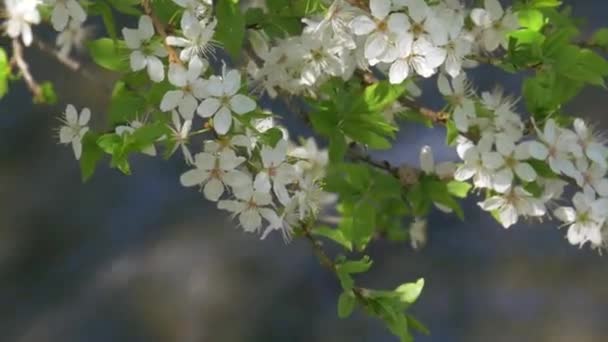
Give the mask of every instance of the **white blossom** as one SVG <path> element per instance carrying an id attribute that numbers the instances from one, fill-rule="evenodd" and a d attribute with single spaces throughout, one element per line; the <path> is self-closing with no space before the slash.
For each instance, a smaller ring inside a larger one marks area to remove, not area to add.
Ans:
<path id="1" fill-rule="evenodd" d="M 575 163 L 578 171 L 580 172 L 580 177 L 576 177 L 577 185 L 581 187 L 586 195 L 593 198 L 596 194 L 603 197 L 608 197 L 608 178 L 606 178 L 607 170 L 606 168 L 594 162 L 590 162 L 585 158 L 578 158 Z"/>
<path id="2" fill-rule="evenodd" d="M 256 102 L 246 95 L 237 93 L 241 86 L 241 76 L 238 70 L 231 70 L 227 72 L 224 65 L 222 72 L 222 77 L 212 76 L 207 83 L 207 91 L 211 96 L 200 103 L 197 109 L 197 113 L 204 118 L 213 117 L 213 127 L 218 134 L 223 135 L 227 133 L 232 125 L 233 120 L 232 115 L 233 112 L 239 115 L 253 111 L 256 107 Z"/>
<path id="3" fill-rule="evenodd" d="M 74 48 L 79 49 L 83 47 L 85 41 L 88 39 L 91 32 L 88 28 L 83 27 L 82 24 L 75 21 L 70 21 L 69 25 L 61 32 L 57 35 L 56 40 L 56 44 L 59 49 L 59 54 L 65 57 L 69 56 L 71 52 Z"/>
<path id="4" fill-rule="evenodd" d="M 504 10 L 498 0 L 484 0 L 484 9 L 476 8 L 471 11 L 471 18 L 474 24 L 480 28 L 481 32 L 481 41 L 482 45 L 487 51 L 491 52 L 495 50 L 500 46 L 506 48 L 508 43 L 507 34 L 519 27 L 518 20 L 516 16 L 510 9 Z"/>
<path id="5" fill-rule="evenodd" d="M 457 168 L 455 164 L 451 162 L 446 162 L 440 163 L 436 165 L 434 159 L 433 153 L 431 147 L 426 145 L 421 148 L 419 156 L 420 162 L 420 167 L 423 172 L 428 175 L 435 175 L 442 179 L 448 179 L 452 178 Z M 445 213 L 451 213 L 452 209 L 446 206 L 436 202 L 433 204 L 440 210 Z"/>
<path id="6" fill-rule="evenodd" d="M 161 100 L 160 107 L 161 111 L 169 111 L 177 108 L 182 117 L 188 120 L 192 119 L 199 104 L 198 100 L 208 96 L 206 89 L 206 83 L 201 77 L 201 73 L 206 67 L 201 59 L 194 58 L 190 60 L 187 68 L 177 63 L 173 63 L 169 66 L 168 77 L 170 83 L 175 86 L 180 87 L 180 89 L 167 91 Z"/>
<path id="7" fill-rule="evenodd" d="M 484 211 L 497 211 L 498 219 L 501 224 L 506 228 L 508 228 L 516 223 L 517 223 L 519 216 L 523 216 L 540 217 L 546 215 L 546 208 L 542 200 L 534 197 L 527 191 L 519 186 L 513 188 L 506 193 L 501 195 L 493 196 L 478 204 Z"/>
<path id="8" fill-rule="evenodd" d="M 41 2 L 38 0 L 4 0 L 7 20 L 4 24 L 9 37 L 16 38 L 20 36 L 25 46 L 30 46 L 33 40 L 33 35 L 31 25 L 36 25 L 40 23 L 41 17 L 37 7 Z"/>
<path id="9" fill-rule="evenodd" d="M 215 19 L 205 19 L 198 23 L 183 29 L 183 37 L 175 36 L 168 36 L 166 39 L 166 43 L 171 46 L 182 48 L 180 55 L 180 59 L 185 62 L 197 56 L 201 58 L 207 56 L 213 49 L 214 43 L 213 38 L 217 22 Z"/>
<path id="10" fill-rule="evenodd" d="M 183 8 L 184 8 L 180 23 L 182 29 L 185 30 L 192 27 L 192 26 L 196 26 L 199 22 L 199 18 L 203 16 L 211 9 L 213 4 L 211 0 L 173 0 L 173 2 Z"/>
<path id="11" fill-rule="evenodd" d="M 329 161 L 328 151 L 325 149 L 319 149 L 315 140 L 313 137 L 310 137 L 304 141 L 301 146 L 293 147 L 288 151 L 288 155 L 300 159 L 300 160 L 295 163 L 296 170 L 301 174 L 305 172 L 313 175 L 313 178 L 319 178 L 324 176 L 326 167 Z"/>
<path id="12" fill-rule="evenodd" d="M 516 174 L 523 182 L 532 182 L 536 180 L 537 176 L 536 172 L 526 160 L 530 159 L 529 148 L 528 144 L 522 143 L 517 145 L 510 137 L 503 133 L 499 133 L 496 137 L 496 147 L 498 154 L 496 154 L 497 160 L 497 165 L 492 166 L 496 171 L 492 177 L 492 188 L 500 193 L 504 193 L 511 188 Z"/>
<path id="13" fill-rule="evenodd" d="M 476 146 L 472 142 L 462 138 L 460 138 L 457 148 L 457 151 L 460 157 L 464 162 L 454 173 L 454 179 L 458 181 L 465 181 L 472 178 L 476 188 L 492 188 L 492 165 L 488 166 L 488 162 L 490 158 L 487 157 L 491 150 L 493 141 L 490 136 L 483 136 Z"/>
<path id="14" fill-rule="evenodd" d="M 287 152 L 287 140 L 280 139 L 274 148 L 266 145 L 262 147 L 261 154 L 263 169 L 256 175 L 254 183 L 257 189 L 268 192 L 272 189 L 280 202 L 284 205 L 291 199 L 285 186 L 292 183 L 297 179 L 296 171 L 293 165 L 286 162 Z"/>
<path id="15" fill-rule="evenodd" d="M 145 15 L 140 17 L 137 29 L 123 28 L 122 31 L 127 47 L 134 51 L 130 54 L 130 63 L 132 71 L 138 71 L 146 68 L 150 79 L 155 82 L 161 82 L 165 76 L 163 63 L 159 58 L 166 57 L 168 53 L 161 43 L 153 40 L 155 34 L 152 19 Z"/>
<path id="16" fill-rule="evenodd" d="M 247 185 L 250 181 L 249 176 L 242 171 L 235 169 L 246 160 L 244 157 L 237 156 L 233 150 L 226 149 L 216 154 L 213 154 L 205 152 L 199 153 L 194 156 L 194 165 L 196 168 L 185 173 L 180 177 L 180 181 L 183 186 L 188 187 L 199 185 L 203 187 L 203 192 L 206 198 L 211 201 L 218 201 L 225 191 L 225 186 L 236 187 L 242 187 Z"/>
<path id="17" fill-rule="evenodd" d="M 571 244 L 581 246 L 588 242 L 595 246 L 599 246 L 603 244 L 603 238 L 601 230 L 608 214 L 608 200 L 604 199 L 596 200 L 594 196 L 592 197 L 579 193 L 575 194 L 572 200 L 574 207 L 559 207 L 554 211 L 554 215 L 560 220 L 569 226 L 567 234 L 567 239 Z"/>
<path id="18" fill-rule="evenodd" d="M 413 222 L 410 226 L 409 231 L 409 237 L 411 246 L 414 250 L 418 250 L 422 248 L 426 245 L 427 239 L 428 234 L 427 233 L 428 224 L 426 219 L 422 218 L 416 217 Z"/>
<path id="19" fill-rule="evenodd" d="M 574 154 L 580 154 L 584 153 L 588 158 L 602 167 L 607 169 L 608 165 L 607 161 L 608 155 L 608 148 L 602 142 L 598 141 L 598 136 L 582 119 L 576 118 L 573 124 L 574 130 L 578 138 L 577 140 L 582 150 L 581 152 L 575 151 Z"/>
<path id="20" fill-rule="evenodd" d="M 172 135 L 168 138 L 173 145 L 173 147 L 170 153 L 171 155 L 179 148 L 181 149 L 182 153 L 187 164 L 193 164 L 194 162 L 192 155 L 187 145 L 189 144 L 190 131 L 192 127 L 192 120 L 186 120 L 182 123 L 181 119 L 179 114 L 175 110 L 171 112 L 172 124 L 174 125 L 169 127 L 172 133 Z"/>
<path id="21" fill-rule="evenodd" d="M 406 30 L 409 26 L 409 22 L 406 15 L 398 12 L 390 14 L 391 4 L 390 0 L 370 0 L 371 19 L 368 15 L 361 15 L 354 18 L 351 22 L 351 29 L 355 35 L 363 36 L 367 36 L 365 41 L 364 54 L 367 59 L 379 59 L 388 54 L 393 54 L 391 46 L 391 42 L 398 33 Z"/>
<path id="22" fill-rule="evenodd" d="M 447 100 L 453 107 L 452 117 L 457 129 L 461 132 L 466 133 L 476 116 L 475 102 L 471 98 L 472 96 L 470 83 L 467 81 L 465 73 L 461 73 L 461 74 L 449 81 L 445 75 L 441 74 L 438 77 L 438 88 L 441 94 L 447 98 Z"/>
<path id="23" fill-rule="evenodd" d="M 389 72 L 389 81 L 393 84 L 399 84 L 405 80 L 410 74 L 412 69 L 420 76 L 427 78 L 433 75 L 438 67 L 445 61 L 446 55 L 445 50 L 437 47 L 424 38 L 420 38 L 414 41 L 410 35 L 400 35 L 397 41 L 396 48 L 398 57 L 391 66 Z"/>
<path id="24" fill-rule="evenodd" d="M 65 118 L 62 120 L 64 124 L 59 131 L 59 135 L 60 143 L 65 144 L 71 144 L 74 152 L 75 157 L 78 161 L 82 153 L 82 139 L 89 130 L 88 123 L 92 114 L 88 108 L 83 108 L 79 115 L 74 105 L 68 104 L 65 113 Z"/>
<path id="25" fill-rule="evenodd" d="M 53 10 L 51 16 L 51 21 L 53 28 L 57 31 L 63 31 L 68 25 L 69 20 L 71 18 L 73 22 L 79 25 L 83 23 L 86 20 L 87 16 L 86 12 L 77 0 L 45 0 L 49 5 L 53 7 Z"/>
<path id="26" fill-rule="evenodd" d="M 240 225 L 247 232 L 258 232 L 262 227 L 262 218 L 274 225 L 281 220 L 273 208 L 272 197 L 269 192 L 261 191 L 253 186 L 250 182 L 249 184 L 238 189 L 234 189 L 234 194 L 237 200 L 220 200 L 218 203 L 218 208 L 232 212 L 234 216 L 238 216 Z"/>
<path id="27" fill-rule="evenodd" d="M 575 136 L 573 132 L 558 127 L 553 119 L 548 119 L 546 122 L 542 131 L 536 127 L 538 137 L 541 142 L 533 141 L 529 143 L 531 156 L 537 159 L 547 161 L 554 173 L 566 175 L 575 179 L 581 176 L 570 159 L 570 152 L 573 151 L 573 146 L 577 146 Z"/>

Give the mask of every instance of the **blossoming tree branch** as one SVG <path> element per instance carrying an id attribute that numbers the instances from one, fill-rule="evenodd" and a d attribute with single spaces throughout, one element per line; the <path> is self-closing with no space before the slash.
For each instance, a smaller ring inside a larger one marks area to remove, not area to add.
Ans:
<path id="1" fill-rule="evenodd" d="M 59 142 L 70 146 L 86 181 L 107 155 L 111 166 L 129 175 L 131 154 L 181 156 L 185 170 L 176 184 L 200 190 L 203 197 L 229 213 L 244 231 L 262 236 L 280 233 L 286 242 L 299 237 L 309 241 L 321 264 L 334 273 L 343 290 L 338 299 L 338 316 L 347 318 L 356 307 L 382 320 L 401 341 L 410 341 L 415 331 L 427 333 L 426 328 L 406 311 L 421 293 L 424 280 L 405 283 L 390 290 L 369 289 L 355 282 L 355 275 L 366 272 L 373 263 L 364 251 L 377 237 L 409 241 L 413 248 L 422 248 L 426 240 L 426 218 L 434 209 L 465 219 L 459 200 L 471 196 L 506 229 L 520 221 L 551 219 L 570 244 L 601 250 L 608 246 L 608 146 L 588 122 L 570 115 L 564 107 L 587 86 L 605 87 L 608 65 L 602 54 L 608 51 L 608 28 L 587 36 L 558 0 L 517 0 L 507 9 L 497 0 L 474 1 L 469 7 L 460 0 L 280 0 L 252 1 L 222 0 L 4 0 L 2 31 L 11 43 L 0 49 L 0 96 L 4 96 L 13 82 L 24 81 L 38 103 L 57 101 L 51 83 L 39 81 L 31 72 L 24 51 L 34 47 L 44 48 L 75 72 L 82 72 L 73 49 L 82 45 L 96 64 L 121 75 L 113 86 L 110 106 L 101 114 L 67 104 L 59 131 Z M 373 159 L 367 151 L 390 148 L 401 121 L 416 121 L 446 132 L 446 144 L 455 148 L 461 161 L 436 163 L 428 145 L 420 150 L 420 165 L 396 165 Z M 484 63 L 524 77 L 520 94 L 505 94 L 500 87 L 479 90 L 466 77 L 467 72 Z M 327 150 L 320 148 L 313 138 L 296 138 L 278 123 L 286 115 L 297 115 L 321 137 Z M 435 84 L 446 101 L 441 104 L 421 104 L 419 83 L 426 79 Z M 107 36 L 89 41 L 86 21 L 101 16 Z M 33 25 L 48 25 L 57 31 L 56 48 L 34 34 Z M 259 106 L 261 97 L 286 103 L 288 111 L 276 114 Z M 95 130 L 88 126 L 91 115 L 106 115 L 108 126 Z M 335 242 L 344 252 L 333 257 L 324 246 Z M 115 15 L 129 18 L 127 27 L 117 27 Z M 520 96 L 525 106 L 516 108 Z"/>

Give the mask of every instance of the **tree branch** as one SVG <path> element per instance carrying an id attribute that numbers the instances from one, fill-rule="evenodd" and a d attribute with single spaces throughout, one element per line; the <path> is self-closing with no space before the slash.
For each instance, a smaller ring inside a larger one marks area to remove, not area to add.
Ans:
<path id="1" fill-rule="evenodd" d="M 166 27 L 164 25 L 156 15 L 152 7 L 150 0 L 142 0 L 142 6 L 144 9 L 144 11 L 152 20 L 154 27 L 161 37 L 166 50 L 167 50 L 170 63 L 175 63 L 183 65 L 183 63 L 179 57 L 178 53 L 172 46 L 168 45 L 167 40 L 168 35 Z"/>
<path id="2" fill-rule="evenodd" d="M 94 75 L 90 72 L 86 70 L 80 62 L 74 59 L 67 56 L 61 54 L 55 49 L 42 40 L 37 39 L 35 42 L 36 46 L 39 50 L 48 54 L 56 59 L 60 63 L 66 67 L 73 72 L 77 73 L 81 75 L 86 79 L 94 82 L 100 85 L 105 89 L 109 91 L 112 91 L 112 86 L 98 77 Z"/>
<path id="3" fill-rule="evenodd" d="M 29 66 L 25 60 L 23 52 L 24 48 L 21 42 L 17 37 L 12 40 L 12 56 L 10 62 L 12 66 L 16 66 L 20 72 L 28 88 L 33 94 L 35 99 L 41 99 L 43 96 L 43 92 L 41 87 L 35 79 L 29 70 Z"/>

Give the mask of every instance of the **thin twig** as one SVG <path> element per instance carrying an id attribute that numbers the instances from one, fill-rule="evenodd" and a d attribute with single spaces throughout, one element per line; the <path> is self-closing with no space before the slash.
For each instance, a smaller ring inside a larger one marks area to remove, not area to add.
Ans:
<path id="1" fill-rule="evenodd" d="M 35 99 L 41 99 L 43 96 L 43 91 L 41 87 L 35 79 L 29 70 L 29 66 L 25 60 L 23 50 L 23 46 L 21 42 L 18 38 L 12 39 L 12 50 L 11 65 L 16 66 L 19 70 L 27 86 L 34 96 Z"/>
<path id="2" fill-rule="evenodd" d="M 323 244 L 317 239 L 313 236 L 310 225 L 306 224 L 302 224 L 302 232 L 304 236 L 310 243 L 313 249 L 313 251 L 322 266 L 326 268 L 331 272 L 339 279 L 338 273 L 338 269 L 336 264 L 323 248 Z M 351 290 L 357 299 L 363 303 L 367 302 L 366 301 L 366 295 L 365 297 L 366 289 L 358 287 L 353 287 Z"/>
<path id="3" fill-rule="evenodd" d="M 161 37 L 166 50 L 167 50 L 170 63 L 176 63 L 182 65 L 184 64 L 179 57 L 178 53 L 174 48 L 167 43 L 167 38 L 168 36 L 166 28 L 155 13 L 152 7 L 150 0 L 142 0 L 142 6 L 145 12 L 152 20 L 154 27 Z"/>
<path id="4" fill-rule="evenodd" d="M 86 79 L 94 82 L 101 86 L 107 90 L 111 90 L 112 86 L 99 77 L 95 76 L 90 72 L 78 61 L 62 54 L 42 40 L 35 40 L 36 46 L 39 50 L 48 54 L 56 59 L 60 63 L 69 69 L 73 72 L 78 74 L 82 76 Z"/>

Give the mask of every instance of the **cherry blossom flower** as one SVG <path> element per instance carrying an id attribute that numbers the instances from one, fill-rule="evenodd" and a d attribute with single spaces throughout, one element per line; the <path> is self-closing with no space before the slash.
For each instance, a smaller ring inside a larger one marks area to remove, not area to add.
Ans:
<path id="1" fill-rule="evenodd" d="M 542 132 L 537 126 L 537 134 L 541 142 L 533 141 L 529 143 L 531 156 L 540 160 L 546 160 L 553 171 L 558 174 L 563 174 L 575 179 L 580 176 L 569 156 L 575 145 L 576 147 L 576 139 L 574 135 L 571 131 L 565 130 L 558 127 L 553 119 L 549 119 L 545 124 Z"/>
<path id="2" fill-rule="evenodd" d="M 401 35 L 397 42 L 398 57 L 391 66 L 389 72 L 389 81 L 393 84 L 401 84 L 410 74 L 410 69 L 412 69 L 420 76 L 427 78 L 436 73 L 436 69 L 445 61 L 446 55 L 444 50 L 433 45 L 424 38 L 420 38 L 413 42 L 411 35 Z"/>
<path id="3" fill-rule="evenodd" d="M 225 210 L 232 212 L 234 216 L 238 216 L 240 225 L 247 232 L 258 232 L 262 226 L 262 217 L 273 225 L 281 221 L 277 214 L 272 208 L 272 197 L 269 192 L 261 191 L 253 186 L 250 182 L 248 185 L 233 190 L 236 200 L 220 200 L 218 203 L 218 209 Z"/>
<path id="4" fill-rule="evenodd" d="M 71 17 L 72 21 L 79 25 L 83 23 L 86 20 L 87 16 L 86 12 L 77 0 L 45 0 L 49 5 L 53 7 L 53 10 L 51 16 L 51 21 L 53 28 L 57 31 L 63 31 L 68 25 L 70 19 Z"/>
<path id="5" fill-rule="evenodd" d="M 358 14 L 362 14 L 360 10 L 350 5 L 344 0 L 334 0 L 327 10 L 325 15 L 320 21 L 316 21 L 306 18 L 303 19 L 307 26 L 304 32 L 312 34 L 326 34 L 329 30 L 333 34 L 333 38 L 337 40 L 343 46 L 348 49 L 356 49 L 356 44 L 350 27 L 350 23 Z"/>
<path id="6" fill-rule="evenodd" d="M 198 58 L 194 58 L 190 60 L 187 68 L 179 64 L 173 63 L 169 66 L 168 77 L 171 84 L 181 89 L 167 91 L 161 100 L 160 107 L 161 111 L 169 111 L 177 108 L 182 117 L 188 120 L 192 119 L 199 104 L 198 99 L 202 99 L 208 95 L 205 82 L 201 77 L 201 73 L 207 66 Z"/>
<path id="7" fill-rule="evenodd" d="M 65 118 L 62 120 L 64 124 L 59 131 L 59 139 L 61 144 L 71 144 L 74 152 L 75 157 L 78 161 L 82 153 L 82 140 L 89 129 L 87 125 L 92 114 L 88 108 L 83 108 L 79 115 L 74 105 L 68 104 L 65 113 Z"/>
<path id="8" fill-rule="evenodd" d="M 554 211 L 554 215 L 560 220 L 569 226 L 567 234 L 567 239 L 571 244 L 581 246 L 588 242 L 594 245 L 598 246 L 603 244 L 603 237 L 601 231 L 603 225 L 608 215 L 608 204 L 606 199 L 596 201 L 594 196 L 591 197 L 579 192 L 575 194 L 572 200 L 574 207 L 559 207 Z"/>
<path id="9" fill-rule="evenodd" d="M 578 138 L 577 140 L 583 152 L 575 152 L 575 154 L 583 153 L 591 160 L 598 164 L 603 168 L 607 168 L 608 148 L 598 141 L 598 137 L 596 133 L 594 133 L 592 129 L 588 127 L 582 119 L 576 118 L 573 124 L 574 130 Z"/>
<path id="10" fill-rule="evenodd" d="M 409 231 L 409 235 L 410 243 L 413 249 L 416 250 L 422 249 L 426 245 L 428 233 L 427 235 L 427 231 L 428 225 L 426 219 L 422 218 L 416 217 L 413 222 L 410 226 Z"/>
<path id="11" fill-rule="evenodd" d="M 590 162 L 585 158 L 578 158 L 575 163 L 577 169 L 580 173 L 580 177 L 576 177 L 577 185 L 581 187 L 587 196 L 592 197 L 596 194 L 603 197 L 608 197 L 608 178 L 606 178 L 607 170 L 606 168 L 594 162 Z"/>
<path id="12" fill-rule="evenodd" d="M 476 8 L 471 11 L 471 18 L 474 24 L 478 26 L 481 30 L 481 41 L 482 45 L 487 51 L 491 52 L 495 50 L 500 46 L 507 48 L 507 33 L 511 32 L 519 27 L 518 20 L 516 16 L 510 9 L 504 10 L 498 0 L 484 0 L 484 9 Z"/>
<path id="13" fill-rule="evenodd" d="M 227 149 L 215 154 L 205 152 L 199 153 L 194 156 L 194 165 L 196 168 L 185 173 L 180 177 L 180 181 L 183 186 L 188 187 L 199 185 L 203 187 L 203 192 L 206 198 L 211 201 L 218 201 L 225 191 L 225 186 L 236 187 L 242 187 L 247 185 L 250 181 L 250 177 L 242 171 L 235 169 L 246 160 L 244 157 L 237 156 L 234 151 Z"/>
<path id="14" fill-rule="evenodd" d="M 489 136 L 485 136 L 480 139 L 477 145 L 465 139 L 461 138 L 458 144 L 457 151 L 464 164 L 457 168 L 454 174 L 454 179 L 458 181 L 465 181 L 472 178 L 476 188 L 492 188 L 492 168 L 487 166 L 489 158 L 487 156 L 492 147 L 492 138 Z"/>
<path id="15" fill-rule="evenodd" d="M 420 161 L 420 167 L 423 172 L 428 175 L 435 175 L 442 179 L 448 179 L 452 178 L 456 169 L 456 164 L 449 162 L 444 162 L 436 165 L 434 159 L 433 153 L 431 147 L 426 145 L 421 148 L 419 157 Z M 454 210 L 446 206 L 436 202 L 432 203 L 440 210 L 445 213 L 450 213 Z"/>
<path id="16" fill-rule="evenodd" d="M 515 179 L 515 175 L 525 182 L 532 182 L 536 180 L 537 174 L 530 164 L 524 161 L 530 159 L 529 148 L 528 144 L 522 143 L 517 145 L 510 137 L 503 133 L 499 133 L 496 137 L 496 148 L 498 152 L 498 164 L 493 168 L 498 171 L 492 177 L 492 188 L 498 192 L 503 193 L 510 189 Z"/>
<path id="17" fill-rule="evenodd" d="M 166 57 L 168 53 L 162 44 L 151 39 L 154 37 L 154 29 L 152 19 L 145 15 L 140 17 L 137 29 L 123 28 L 122 31 L 127 47 L 134 51 L 130 54 L 130 63 L 132 71 L 138 71 L 146 68 L 150 79 L 155 82 L 160 82 L 165 78 L 163 62 L 159 58 Z"/>
<path id="18" fill-rule="evenodd" d="M 33 40 L 33 35 L 31 27 L 32 24 L 36 25 L 40 23 L 41 17 L 37 7 L 40 3 L 40 0 L 4 0 L 7 20 L 4 24 L 9 37 L 16 38 L 20 36 L 25 46 L 30 46 Z"/>
<path id="19" fill-rule="evenodd" d="M 199 19 L 204 15 L 211 9 L 213 5 L 212 0 L 173 0 L 173 2 L 184 9 L 181 19 L 180 23 L 183 30 L 190 28 L 199 24 Z"/>
<path id="20" fill-rule="evenodd" d="M 217 22 L 215 19 L 205 19 L 200 22 L 183 29 L 183 37 L 175 36 L 168 36 L 166 39 L 166 43 L 171 46 L 182 48 L 180 55 L 180 59 L 185 62 L 186 62 L 195 57 L 203 58 L 213 51 L 214 43 L 213 38 Z"/>
<path id="21" fill-rule="evenodd" d="M 194 162 L 192 155 L 187 145 L 189 144 L 190 131 L 192 127 L 192 120 L 185 120 L 182 124 L 179 114 L 174 110 L 171 115 L 173 127 L 169 126 L 170 131 L 171 130 L 172 134 L 169 139 L 173 147 L 170 153 L 171 155 L 180 147 L 184 158 L 185 162 L 189 165 L 193 164 Z"/>
<path id="22" fill-rule="evenodd" d="M 491 197 L 482 202 L 478 203 L 481 208 L 486 211 L 497 211 L 498 220 L 502 224 L 504 228 L 508 228 L 516 223 L 517 223 L 519 216 L 524 216 L 539 217 L 544 216 L 546 212 L 546 208 L 542 200 L 534 197 L 522 187 L 518 186 L 513 188 L 505 194 Z"/>
<path id="23" fill-rule="evenodd" d="M 463 73 L 449 81 L 442 73 L 438 77 L 438 88 L 441 94 L 445 96 L 447 100 L 453 107 L 452 116 L 457 129 L 461 132 L 466 133 L 476 116 L 475 102 L 471 99 L 472 95 L 470 83 L 466 80 L 466 75 Z"/>
<path id="24" fill-rule="evenodd" d="M 222 77 L 211 77 L 207 83 L 207 91 L 211 96 L 200 103 L 197 112 L 201 117 L 206 118 L 213 117 L 213 126 L 216 132 L 221 135 L 226 134 L 232 125 L 232 112 L 241 115 L 253 111 L 256 107 L 256 102 L 244 94 L 238 94 L 241 84 L 241 76 L 238 70 L 233 70 L 227 71 L 224 65 L 222 72 Z"/>
<path id="25" fill-rule="evenodd" d="M 434 45 L 437 46 L 446 44 L 448 39 L 447 33 L 447 28 L 441 17 L 438 17 L 434 10 L 429 7 L 424 0 L 408 0 L 407 8 L 410 20 L 409 33 L 416 39 L 423 38 Z"/>
<path id="26" fill-rule="evenodd" d="M 370 0 L 370 7 L 372 18 L 366 15 L 361 15 L 354 18 L 351 22 L 351 29 L 355 35 L 363 36 L 367 36 L 364 47 L 364 54 L 367 59 L 377 59 L 386 54 L 390 54 L 390 41 L 400 32 L 404 32 L 409 26 L 409 22 L 405 13 L 396 13 L 390 14 L 391 6 L 391 2 L 387 0 Z"/>
<path id="27" fill-rule="evenodd" d="M 80 49 L 84 46 L 84 42 L 90 37 L 91 31 L 88 27 L 83 27 L 82 24 L 75 21 L 70 21 L 67 27 L 61 32 L 57 35 L 56 42 L 57 47 L 59 47 L 59 55 L 66 57 L 70 55 L 71 51 L 75 48 Z"/>
<path id="28" fill-rule="evenodd" d="M 266 145 L 262 147 L 261 153 L 263 168 L 256 176 L 254 183 L 257 189 L 268 192 L 272 189 L 280 202 L 284 205 L 289 202 L 290 198 L 285 185 L 292 183 L 298 178 L 294 166 L 286 162 L 287 148 L 287 140 L 281 139 L 274 148 Z"/>

